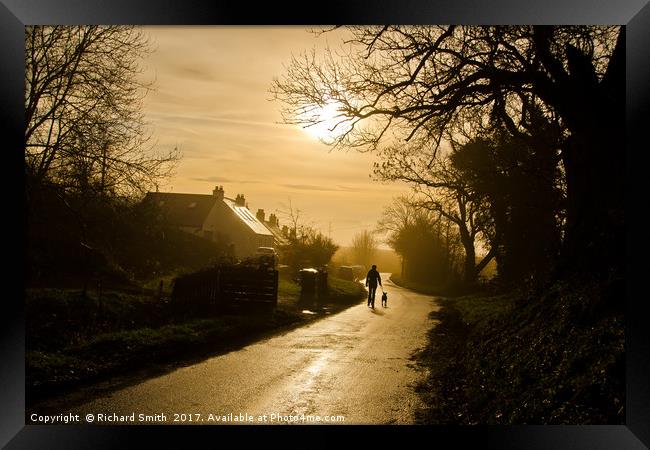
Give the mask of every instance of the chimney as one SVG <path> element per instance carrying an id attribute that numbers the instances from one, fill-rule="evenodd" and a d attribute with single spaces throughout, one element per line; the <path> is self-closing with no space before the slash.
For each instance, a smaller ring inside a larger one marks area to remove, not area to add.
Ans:
<path id="1" fill-rule="evenodd" d="M 265 213 L 263 209 L 258 209 L 256 216 L 259 221 L 263 223 L 265 222 Z"/>
<path id="2" fill-rule="evenodd" d="M 223 200 L 224 196 L 224 191 L 223 186 L 215 186 L 215 188 L 213 191 L 213 196 L 218 200 Z"/>
<path id="3" fill-rule="evenodd" d="M 245 198 L 243 194 L 237 194 L 235 201 L 236 205 L 239 206 L 246 206 Z"/>
<path id="4" fill-rule="evenodd" d="M 269 221 L 270 225 L 275 226 L 279 226 L 279 222 L 276 215 L 273 213 L 271 213 L 269 217 Z"/>
<path id="5" fill-rule="evenodd" d="M 288 236 L 289 232 L 288 231 L 288 226 L 286 225 L 285 224 L 282 228 L 282 233 L 284 236 Z"/>

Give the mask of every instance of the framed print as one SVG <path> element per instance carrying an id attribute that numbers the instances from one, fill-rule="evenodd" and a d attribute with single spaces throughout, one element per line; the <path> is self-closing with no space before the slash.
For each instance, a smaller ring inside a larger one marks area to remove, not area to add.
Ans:
<path id="1" fill-rule="evenodd" d="M 643 449 L 650 445 L 649 345 L 637 264 L 641 231 L 629 227 L 630 212 L 643 203 L 629 185 L 646 141 L 650 71 L 650 7 L 645 0 L 520 2 L 424 1 L 338 1 L 296 8 L 287 5 L 157 1 L 2 0 L 0 5 L 2 120 L 9 163 L 4 174 L 14 217 L 7 221 L 7 287 L 3 320 L 1 443 L 8 448 L 112 448 L 126 440 L 144 445 L 187 445 L 188 434 L 205 435 L 217 444 L 232 439 L 350 439 L 419 439 L 470 448 Z"/>

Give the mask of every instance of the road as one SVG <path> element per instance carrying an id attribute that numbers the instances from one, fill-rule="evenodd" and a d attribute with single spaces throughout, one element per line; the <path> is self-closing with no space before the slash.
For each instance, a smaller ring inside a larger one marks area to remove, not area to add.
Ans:
<path id="1" fill-rule="evenodd" d="M 242 423 L 324 423 L 333 421 L 344 424 L 410 424 L 414 422 L 413 414 L 420 401 L 413 387 L 426 374 L 411 361 L 413 353 L 426 344 L 426 332 L 434 325 L 427 315 L 438 307 L 432 297 L 415 293 L 385 281 L 383 286 L 389 295 L 388 308 L 381 307 L 379 290 L 374 311 L 363 303 L 311 324 L 248 346 L 110 393 L 75 408 L 73 412 L 84 417 L 91 412 L 95 417 L 95 423 L 114 424 L 123 419 L 130 423 L 229 424 Z M 387 281 L 389 274 L 382 274 L 382 279 Z M 107 414 L 99 421 L 98 414 Z"/>

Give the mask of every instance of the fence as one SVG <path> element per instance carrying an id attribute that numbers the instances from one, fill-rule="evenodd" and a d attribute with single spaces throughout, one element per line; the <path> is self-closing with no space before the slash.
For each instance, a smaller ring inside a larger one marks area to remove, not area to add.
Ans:
<path id="1" fill-rule="evenodd" d="M 273 307 L 277 306 L 278 280 L 278 271 L 266 267 L 230 266 L 222 266 L 200 271 L 176 278 L 172 294 L 172 302 L 178 306 L 218 309 L 234 307 L 251 306 L 266 306 Z"/>

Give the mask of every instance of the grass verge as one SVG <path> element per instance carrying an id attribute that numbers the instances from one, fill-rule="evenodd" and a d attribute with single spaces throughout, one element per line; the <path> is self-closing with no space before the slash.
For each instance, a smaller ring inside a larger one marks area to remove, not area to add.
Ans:
<path id="1" fill-rule="evenodd" d="M 474 295 L 439 300 L 443 308 L 431 316 L 441 322 L 429 332 L 429 345 L 416 357 L 428 370 L 428 378 L 417 387 L 427 407 L 418 413 L 418 422 L 432 424 L 624 424 L 625 387 L 624 382 L 625 356 L 624 352 L 623 291 L 620 282 L 574 281 L 569 283 L 556 283 L 544 292 L 513 293 L 496 296 Z"/>
<path id="2" fill-rule="evenodd" d="M 317 300 L 320 306 L 326 305 L 321 313 L 303 314 L 306 299 L 300 297 L 300 287 L 291 281 L 280 280 L 277 308 L 271 311 L 250 311 L 240 314 L 227 314 L 210 317 L 191 317 L 180 321 L 174 316 L 169 303 L 152 296 L 137 295 L 114 291 L 103 292 L 100 299 L 95 291 L 84 297 L 79 291 L 59 289 L 29 289 L 26 294 L 26 332 L 27 336 L 26 367 L 27 404 L 31 404 L 66 389 L 145 367 L 194 359 L 203 355 L 207 357 L 303 324 L 354 304 L 366 296 L 365 290 L 358 284 L 331 278 L 329 298 Z"/>
<path id="3" fill-rule="evenodd" d="M 328 290 L 326 301 L 338 304 L 346 304 L 355 302 L 367 296 L 367 292 L 361 283 L 353 282 L 333 277 L 329 277 Z"/>
<path id="4" fill-rule="evenodd" d="M 392 274 L 390 277 L 390 281 L 399 286 L 416 291 L 417 292 L 428 295 L 443 296 L 458 296 L 467 293 L 467 289 L 460 283 L 449 283 L 442 285 L 434 285 L 426 283 L 418 282 L 405 279 L 398 275 Z"/>

